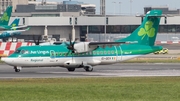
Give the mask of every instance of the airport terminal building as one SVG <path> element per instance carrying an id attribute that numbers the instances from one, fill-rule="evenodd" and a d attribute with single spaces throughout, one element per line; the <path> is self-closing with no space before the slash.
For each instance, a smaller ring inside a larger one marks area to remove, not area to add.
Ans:
<path id="1" fill-rule="evenodd" d="M 75 28 L 75 32 L 76 38 L 77 38 L 81 41 L 87 41 L 87 39 L 90 41 L 106 41 L 112 41 L 116 38 L 121 38 L 128 35 L 132 32 L 140 25 L 142 21 L 142 17 L 136 17 L 136 15 L 98 15 L 94 12 L 96 12 L 96 6 L 92 4 L 88 4 L 80 2 L 74 1 L 65 1 L 61 3 L 57 3 L 47 2 L 43 4 L 36 2 L 29 2 L 26 6 L 25 4 L 21 5 L 21 4 L 17 5 L 15 11 L 12 15 L 11 20 L 10 22 L 17 17 L 20 18 L 20 25 L 27 25 L 31 27 L 32 28 L 28 31 L 23 33 L 19 36 L 15 36 L 17 39 L 32 40 L 34 34 L 35 35 L 37 36 L 40 35 L 42 36 L 42 38 L 47 35 L 48 35 L 48 37 L 54 38 L 57 40 L 68 40 L 68 37 L 71 32 L 72 34 L 72 27 L 74 24 Z M 157 39 L 158 41 L 175 40 L 179 40 L 180 36 L 180 18 L 179 13 L 180 13 L 179 9 L 177 10 L 172 11 L 170 10 L 166 7 L 155 7 L 157 8 L 150 7 L 146 7 L 144 8 L 145 14 L 148 10 L 155 9 L 162 9 L 164 14 L 170 14 L 174 16 L 166 17 L 162 17 L 161 20 Z"/>

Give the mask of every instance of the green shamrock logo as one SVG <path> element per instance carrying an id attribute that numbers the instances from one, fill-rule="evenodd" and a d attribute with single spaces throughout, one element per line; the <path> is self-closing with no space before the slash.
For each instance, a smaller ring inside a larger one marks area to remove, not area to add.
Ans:
<path id="1" fill-rule="evenodd" d="M 15 28 L 13 28 L 14 27 L 16 27 L 16 24 L 12 24 L 12 25 L 12 29 L 15 30 L 17 29 Z"/>
<path id="2" fill-rule="evenodd" d="M 6 12 L 2 17 L 2 19 L 1 17 L 2 21 L 8 21 L 9 18 Z"/>
<path id="3" fill-rule="evenodd" d="M 152 21 L 148 21 L 145 23 L 145 27 L 140 29 L 138 33 L 139 36 L 142 36 L 142 40 L 147 34 L 148 36 L 149 37 L 154 37 L 155 33 L 155 28 L 153 28 L 153 22 Z"/>
<path id="4" fill-rule="evenodd" d="M 16 27 L 16 24 L 12 24 L 12 27 Z"/>

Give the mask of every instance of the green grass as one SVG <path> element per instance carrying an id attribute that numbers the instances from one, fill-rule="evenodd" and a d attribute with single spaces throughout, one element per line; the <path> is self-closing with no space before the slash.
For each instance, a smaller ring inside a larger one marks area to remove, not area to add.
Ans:
<path id="1" fill-rule="evenodd" d="M 175 58 L 174 59 L 166 58 L 162 59 L 164 58 L 160 59 L 156 58 L 135 58 L 130 60 L 124 61 L 122 62 L 125 63 L 180 63 L 180 59 L 178 58 L 179 59 Z"/>
<path id="2" fill-rule="evenodd" d="M 0 101 L 180 101 L 180 77 L 134 77 L 130 78 L 70 78 L 48 79 L 18 79 L 0 80 Z"/>

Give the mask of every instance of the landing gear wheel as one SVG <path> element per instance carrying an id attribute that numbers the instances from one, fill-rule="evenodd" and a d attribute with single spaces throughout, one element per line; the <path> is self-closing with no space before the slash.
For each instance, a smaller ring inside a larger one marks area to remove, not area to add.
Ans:
<path id="1" fill-rule="evenodd" d="M 93 67 L 91 66 L 85 66 L 85 68 L 84 69 L 88 72 L 92 72 L 93 71 Z"/>
<path id="2" fill-rule="evenodd" d="M 73 72 L 71 71 L 75 71 L 75 68 L 68 68 L 67 67 L 68 71 Z"/>
<path id="3" fill-rule="evenodd" d="M 20 69 L 15 69 L 15 72 L 20 72 Z"/>
<path id="4" fill-rule="evenodd" d="M 21 67 L 14 66 L 15 72 L 20 72 L 21 68 Z"/>

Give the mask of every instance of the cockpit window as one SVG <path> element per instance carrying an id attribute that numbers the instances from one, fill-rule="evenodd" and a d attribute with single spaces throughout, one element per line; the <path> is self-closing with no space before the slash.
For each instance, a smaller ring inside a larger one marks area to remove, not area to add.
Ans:
<path id="1" fill-rule="evenodd" d="M 21 54 L 24 54 L 25 52 L 25 50 L 21 50 Z"/>
<path id="2" fill-rule="evenodd" d="M 21 54 L 28 54 L 28 51 L 26 50 L 21 50 Z"/>
<path id="3" fill-rule="evenodd" d="M 15 53 L 20 53 L 22 51 L 20 50 L 16 50 Z"/>
<path id="4" fill-rule="evenodd" d="M 30 52 L 27 50 L 16 50 L 14 53 L 20 54 L 18 53 L 23 54 L 28 54 Z"/>

